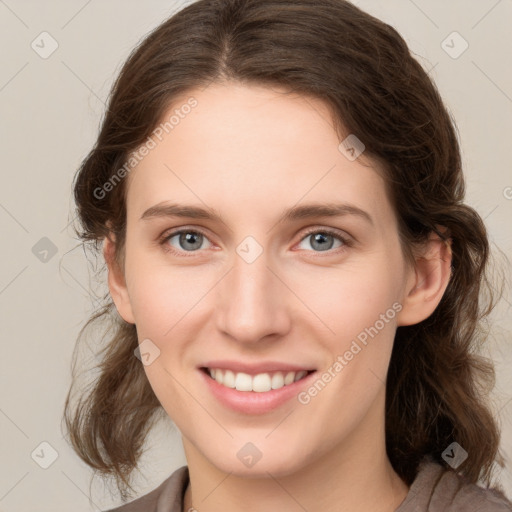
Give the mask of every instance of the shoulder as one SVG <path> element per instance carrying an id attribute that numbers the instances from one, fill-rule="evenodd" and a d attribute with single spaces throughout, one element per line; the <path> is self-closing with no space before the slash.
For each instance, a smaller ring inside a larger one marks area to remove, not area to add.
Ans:
<path id="1" fill-rule="evenodd" d="M 182 508 L 183 495 L 188 484 L 189 479 L 188 466 L 182 466 L 175 471 L 157 487 L 150 492 L 130 502 L 104 512 L 181 512 Z"/>
<path id="2" fill-rule="evenodd" d="M 397 512 L 512 512 L 512 504 L 498 489 L 484 488 L 470 482 L 454 471 L 444 467 L 428 456 L 420 465 L 415 479 L 406 498 L 396 511 Z"/>

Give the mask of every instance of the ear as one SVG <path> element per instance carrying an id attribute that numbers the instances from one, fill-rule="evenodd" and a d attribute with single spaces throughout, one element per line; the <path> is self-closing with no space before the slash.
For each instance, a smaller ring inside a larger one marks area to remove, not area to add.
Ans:
<path id="1" fill-rule="evenodd" d="M 128 293 L 123 270 L 120 267 L 115 258 L 115 242 L 108 235 L 104 240 L 103 252 L 108 270 L 108 284 L 111 296 L 119 314 L 127 323 L 135 324 L 134 318 Z"/>
<path id="2" fill-rule="evenodd" d="M 397 316 L 397 325 L 401 326 L 417 324 L 429 317 L 434 311 L 440 302 L 447 287 L 451 276 L 451 264 L 452 260 L 451 239 L 444 241 L 432 233 L 415 260 L 415 268 L 410 270 L 410 274 L 402 303 L 402 309 Z M 443 228 L 438 228 L 443 232 Z"/>

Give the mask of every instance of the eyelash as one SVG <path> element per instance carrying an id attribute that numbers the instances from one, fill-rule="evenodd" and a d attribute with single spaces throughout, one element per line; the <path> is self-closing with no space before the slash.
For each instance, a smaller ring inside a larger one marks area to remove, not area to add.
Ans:
<path id="1" fill-rule="evenodd" d="M 194 251 L 181 251 L 177 250 L 168 244 L 169 240 L 175 236 L 184 233 L 200 234 L 201 235 L 209 240 L 208 236 L 202 230 L 194 229 L 181 228 L 177 230 L 163 234 L 159 241 L 159 243 L 165 251 L 181 257 L 193 257 L 196 253 L 201 252 L 200 250 Z M 324 229 L 312 228 L 306 232 L 299 242 L 301 242 L 311 235 L 317 233 L 332 236 L 344 244 L 340 247 L 324 251 L 307 251 L 310 252 L 317 253 L 320 257 L 322 252 L 324 252 L 328 255 L 338 254 L 348 248 L 353 246 L 352 240 L 341 236 L 338 232 L 328 228 Z"/>

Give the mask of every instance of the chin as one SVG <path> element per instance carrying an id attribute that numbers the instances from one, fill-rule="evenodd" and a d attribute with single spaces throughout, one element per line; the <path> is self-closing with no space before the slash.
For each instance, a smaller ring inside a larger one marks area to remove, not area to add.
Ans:
<path id="1" fill-rule="evenodd" d="M 231 452 L 231 448 L 224 450 L 220 453 L 214 453 L 207 457 L 214 466 L 224 473 L 243 478 L 269 478 L 269 474 L 276 478 L 285 477 L 301 470 L 308 463 L 302 458 L 296 456 L 303 451 L 300 447 L 290 448 L 291 453 L 288 455 L 279 450 L 264 448 L 258 448 L 254 444 L 247 442 L 238 448 L 233 457 L 226 457 L 226 452 Z"/>

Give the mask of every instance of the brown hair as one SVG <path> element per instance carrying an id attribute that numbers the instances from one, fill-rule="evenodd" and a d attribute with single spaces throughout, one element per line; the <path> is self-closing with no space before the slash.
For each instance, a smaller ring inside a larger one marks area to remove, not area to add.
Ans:
<path id="1" fill-rule="evenodd" d="M 420 324 L 398 327 L 387 378 L 386 415 L 386 441 L 388 456 L 395 470 L 409 486 L 414 479 L 421 459 L 427 454 L 443 465 L 442 452 L 455 440 L 469 453 L 458 470 L 474 483 L 481 477 L 489 483 L 495 458 L 503 466 L 499 450 L 499 430 L 485 400 L 495 380 L 492 364 L 475 353 L 485 336 L 482 323 L 494 306 L 495 293 L 487 276 L 490 248 L 484 223 L 475 210 L 463 203 L 465 187 L 455 126 L 435 86 L 395 29 L 344 0 L 200 0 L 183 9 L 152 31 L 130 55 L 113 86 L 97 142 L 75 176 L 74 191 L 81 228 L 77 235 L 97 246 L 111 232 L 116 236 L 116 260 L 122 265 L 126 224 L 125 179 L 101 197 L 97 192 L 122 168 L 131 153 L 151 134 L 174 99 L 194 89 L 223 81 L 274 86 L 323 100 L 330 108 L 338 135 L 355 134 L 366 146 L 365 155 L 383 168 L 389 195 L 398 217 L 400 238 L 407 261 L 412 261 L 413 248 L 435 231 L 442 239 L 451 239 L 453 255 L 450 283 L 436 311 Z M 136 327 L 121 320 L 107 293 L 104 306 L 87 322 L 80 333 L 95 320 L 111 321 L 96 377 L 90 390 L 81 392 L 74 409 L 71 405 L 71 387 L 66 400 L 64 416 L 74 450 L 89 465 L 103 475 L 114 476 L 124 500 L 131 472 L 136 468 L 147 433 L 161 407 L 134 352 L 138 345 Z M 439 226 L 448 228 L 444 235 Z"/>

